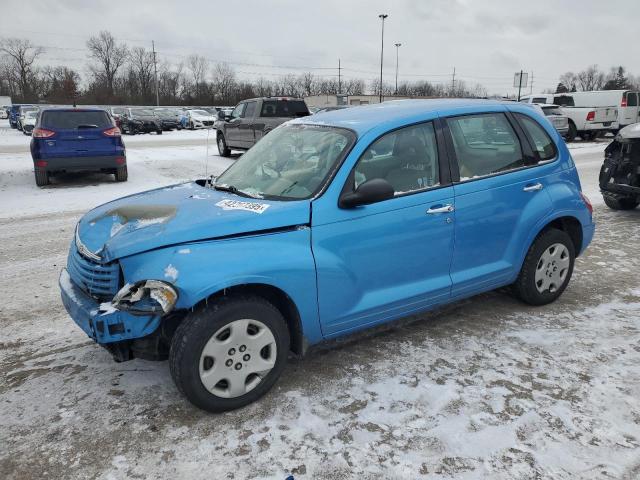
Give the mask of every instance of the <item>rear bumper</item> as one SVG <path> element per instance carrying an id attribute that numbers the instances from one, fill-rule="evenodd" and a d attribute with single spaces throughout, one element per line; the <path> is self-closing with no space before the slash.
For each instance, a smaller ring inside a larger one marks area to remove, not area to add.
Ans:
<path id="1" fill-rule="evenodd" d="M 176 121 L 162 121 L 162 128 L 165 129 L 170 129 L 177 128 L 178 126 L 178 122 Z"/>
<path id="2" fill-rule="evenodd" d="M 158 328 L 160 321 L 160 316 L 135 316 L 128 313 L 111 308 L 110 302 L 101 309 L 101 304 L 78 287 L 71 278 L 67 270 L 63 269 L 60 275 L 59 282 L 62 302 L 66 310 L 74 322 L 91 338 L 99 344 L 106 344 L 144 337 L 152 333 Z"/>
<path id="3" fill-rule="evenodd" d="M 619 126 L 618 122 L 602 122 L 598 123 L 591 123 L 585 124 L 584 131 L 601 131 L 618 130 Z"/>
<path id="4" fill-rule="evenodd" d="M 583 226 L 583 239 L 581 247 L 579 254 L 582 254 L 590 244 L 594 236 L 595 230 L 595 223 L 591 223 L 590 225 Z"/>
<path id="5" fill-rule="evenodd" d="M 37 169 L 48 171 L 97 171 L 105 169 L 115 169 L 126 165 L 126 157 L 123 155 L 113 155 L 109 156 L 85 156 L 40 158 L 34 158 L 34 167 L 36 162 L 42 161 L 47 162 L 47 166 L 36 166 Z M 124 163 L 120 160 L 124 158 Z"/>

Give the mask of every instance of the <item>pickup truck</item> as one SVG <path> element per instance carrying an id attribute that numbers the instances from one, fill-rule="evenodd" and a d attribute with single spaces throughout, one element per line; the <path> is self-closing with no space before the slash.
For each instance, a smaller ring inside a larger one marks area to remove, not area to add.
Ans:
<path id="1" fill-rule="evenodd" d="M 535 94 L 522 97 L 520 101 L 525 103 L 542 104 L 554 104 L 562 107 L 562 112 L 568 117 L 569 125 L 569 130 L 566 136 L 566 141 L 573 141 L 576 136 L 580 136 L 583 140 L 593 140 L 602 134 L 608 132 L 616 132 L 619 128 L 617 107 L 574 107 L 575 103 L 571 93 L 564 93 L 562 94 Z"/>
<path id="2" fill-rule="evenodd" d="M 239 103 L 229 115 L 222 111 L 218 111 L 218 120 L 215 125 L 216 131 L 216 137 L 219 153 L 223 157 L 229 156 L 232 150 L 247 150 L 269 132 L 283 123 L 291 119 L 310 115 L 309 109 L 303 99 L 286 97 L 265 97 L 245 100 Z"/>

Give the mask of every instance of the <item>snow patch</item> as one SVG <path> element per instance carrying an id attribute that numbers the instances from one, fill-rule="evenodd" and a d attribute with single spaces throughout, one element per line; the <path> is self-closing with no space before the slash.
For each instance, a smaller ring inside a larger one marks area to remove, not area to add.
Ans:
<path id="1" fill-rule="evenodd" d="M 165 268 L 164 273 L 165 278 L 168 278 L 175 282 L 177 280 L 179 273 L 177 269 L 171 264 L 170 264 Z"/>

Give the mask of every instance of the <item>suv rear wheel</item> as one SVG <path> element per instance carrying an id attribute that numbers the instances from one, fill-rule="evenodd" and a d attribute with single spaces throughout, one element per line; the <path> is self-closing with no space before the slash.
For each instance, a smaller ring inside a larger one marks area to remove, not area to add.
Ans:
<path id="1" fill-rule="evenodd" d="M 36 168 L 35 171 L 35 177 L 36 185 L 40 187 L 45 186 L 50 184 L 50 176 L 48 171 Z"/>
<path id="2" fill-rule="evenodd" d="M 172 340 L 169 358 L 170 372 L 179 390 L 197 407 L 212 412 L 220 412 L 242 407 L 256 400 L 269 391 L 283 371 L 288 354 L 290 337 L 286 323 L 280 312 L 270 302 L 255 296 L 226 297 L 202 307 L 188 314 L 177 329 Z"/>
<path id="3" fill-rule="evenodd" d="M 123 182 L 127 181 L 128 177 L 128 172 L 126 164 L 125 166 L 119 167 L 116 170 L 115 174 L 115 178 L 117 182 Z"/>
<path id="4" fill-rule="evenodd" d="M 640 203 L 635 197 L 628 197 L 618 194 L 607 192 L 603 192 L 603 198 L 607 206 L 612 209 L 617 210 L 631 210 L 637 207 Z"/>
<path id="5" fill-rule="evenodd" d="M 549 229 L 540 234 L 532 244 L 525 258 L 519 275 L 513 286 L 514 293 L 520 300 L 531 305 L 544 305 L 555 301 L 563 292 L 566 288 L 572 275 L 575 259 L 575 249 L 572 241 L 568 234 L 558 229 Z"/>

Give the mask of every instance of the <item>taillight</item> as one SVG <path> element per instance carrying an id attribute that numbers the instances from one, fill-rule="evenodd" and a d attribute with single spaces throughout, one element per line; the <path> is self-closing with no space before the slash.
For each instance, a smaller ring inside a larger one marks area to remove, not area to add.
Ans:
<path id="1" fill-rule="evenodd" d="M 580 192 L 581 199 L 582 199 L 590 213 L 591 214 L 593 214 L 593 207 L 590 201 L 586 195 L 584 193 Z"/>
<path id="2" fill-rule="evenodd" d="M 595 118 L 595 111 L 591 111 L 589 112 L 588 113 L 586 119 L 588 121 L 593 121 Z"/>
<path id="3" fill-rule="evenodd" d="M 32 131 L 32 137 L 35 138 L 49 138 L 55 135 L 55 132 L 53 131 L 42 128 L 37 128 Z"/>
<path id="4" fill-rule="evenodd" d="M 115 161 L 118 165 L 122 165 L 126 162 L 126 158 L 124 157 L 117 157 L 115 160 Z"/>
<path id="5" fill-rule="evenodd" d="M 623 107 L 627 107 L 627 100 L 626 96 L 623 96 L 622 100 L 621 101 L 621 105 L 619 106 Z"/>
<path id="6" fill-rule="evenodd" d="M 48 163 L 47 161 L 39 160 L 41 161 L 36 161 L 35 164 L 37 167 L 41 167 L 42 168 L 47 167 Z"/>
<path id="7" fill-rule="evenodd" d="M 121 133 L 119 128 L 117 127 L 113 127 L 103 131 L 103 133 L 105 136 L 112 137 L 117 137 L 121 136 Z"/>

